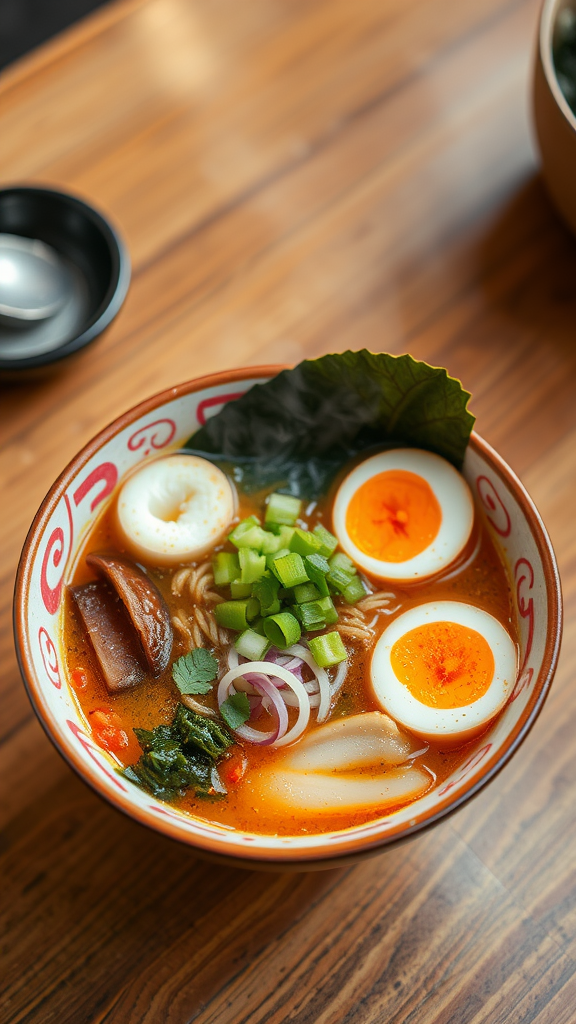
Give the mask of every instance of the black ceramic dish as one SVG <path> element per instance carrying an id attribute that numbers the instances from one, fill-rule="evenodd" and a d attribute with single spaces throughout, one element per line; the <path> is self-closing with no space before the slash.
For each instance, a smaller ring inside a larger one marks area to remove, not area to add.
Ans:
<path id="1" fill-rule="evenodd" d="M 0 371 L 24 370 L 45 366 L 65 357 L 87 345 L 103 332 L 117 314 L 125 298 L 130 278 L 130 261 L 126 248 L 115 230 L 103 216 L 83 201 L 73 196 L 46 188 L 26 187 L 0 189 L 0 232 L 37 239 L 53 247 L 63 260 L 74 283 L 75 303 L 63 325 L 61 342 L 43 351 L 41 342 L 35 345 L 22 336 L 22 352 L 16 344 L 3 343 L 0 329 Z"/>

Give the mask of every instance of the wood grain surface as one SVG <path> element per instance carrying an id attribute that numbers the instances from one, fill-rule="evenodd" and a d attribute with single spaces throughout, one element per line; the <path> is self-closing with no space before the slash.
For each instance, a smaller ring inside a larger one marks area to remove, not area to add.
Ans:
<path id="1" fill-rule="evenodd" d="M 538 13 L 536 0 L 129 0 L 109 5 L 0 77 L 0 183 L 39 181 L 79 192 L 111 215 L 126 236 L 133 262 L 133 280 L 125 306 L 105 337 L 43 378 L 0 384 L 0 603 L 1 1022 L 33 1024 L 284 1024 L 569 1024 L 576 1020 L 576 715 L 574 614 L 576 606 L 576 244 L 556 217 L 540 183 L 529 123 L 529 77 Z M 560 667 L 548 703 L 528 740 L 497 779 L 468 808 L 413 842 L 350 868 L 315 874 L 264 874 L 212 866 L 109 809 L 71 773 L 48 742 L 31 710 L 15 665 L 10 618 L 13 580 L 20 547 L 41 498 L 71 455 L 111 419 L 149 394 L 187 378 L 232 366 L 280 362 L 361 346 L 421 357 L 449 368 L 472 392 L 479 430 L 519 473 L 539 507 L 556 547 L 563 579 L 567 625 Z"/>

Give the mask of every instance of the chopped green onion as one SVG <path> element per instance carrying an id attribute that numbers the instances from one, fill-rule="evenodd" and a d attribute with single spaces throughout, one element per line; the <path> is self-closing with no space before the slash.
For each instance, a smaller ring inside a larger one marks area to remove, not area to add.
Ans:
<path id="1" fill-rule="evenodd" d="M 313 535 L 320 541 L 321 545 L 320 549 L 318 553 L 327 558 L 331 556 L 335 550 L 338 544 L 338 539 L 321 524 L 317 524 L 314 528 Z"/>
<path id="2" fill-rule="evenodd" d="M 299 640 L 301 636 L 301 629 L 296 617 L 289 612 L 281 612 L 281 613 L 265 618 L 264 623 L 265 634 L 272 644 L 280 649 L 284 649 L 291 646 Z"/>
<path id="3" fill-rule="evenodd" d="M 250 621 L 258 616 L 260 611 L 259 602 L 253 598 L 246 600 L 239 600 L 225 601 L 215 606 L 214 613 L 217 623 L 225 628 L 229 628 L 240 632 L 248 628 Z"/>
<path id="4" fill-rule="evenodd" d="M 298 604 L 302 604 L 306 602 L 314 601 L 321 597 L 321 594 L 315 585 L 311 583 L 304 584 L 300 584 L 294 588 L 294 599 Z"/>
<path id="5" fill-rule="evenodd" d="M 312 533 L 298 528 L 295 529 L 289 545 L 291 551 L 296 552 L 302 556 L 319 553 L 323 543 Z"/>
<path id="6" fill-rule="evenodd" d="M 327 625 L 334 625 L 338 620 L 338 613 L 331 598 L 325 597 L 321 599 L 312 601 L 298 605 L 292 606 L 293 613 L 301 622 L 305 630 L 312 631 L 322 629 Z"/>
<path id="7" fill-rule="evenodd" d="M 231 597 L 234 599 L 238 599 L 249 598 L 252 594 L 252 584 L 243 584 L 239 578 L 231 582 L 230 587 Z"/>
<path id="8" fill-rule="evenodd" d="M 228 539 L 237 546 L 237 542 L 243 537 L 245 533 L 252 529 L 255 526 L 260 526 L 260 520 L 255 516 L 253 515 L 241 521 L 229 535 Z"/>
<path id="9" fill-rule="evenodd" d="M 245 548 L 251 548 L 255 550 L 259 553 L 262 552 L 265 546 L 268 542 L 268 532 L 262 529 L 260 526 L 254 525 L 241 534 L 242 535 L 234 540 L 236 547 L 240 549 Z"/>
<path id="10" fill-rule="evenodd" d="M 302 620 L 301 605 L 296 604 L 292 604 L 290 607 L 290 611 L 301 624 Z"/>
<path id="11" fill-rule="evenodd" d="M 234 580 L 238 578 L 240 570 L 239 561 L 237 554 L 229 552 L 219 552 L 213 557 L 212 564 L 215 585 L 221 586 L 229 584 Z"/>
<path id="12" fill-rule="evenodd" d="M 311 631 L 323 629 L 327 624 L 324 614 L 319 601 L 313 601 L 296 606 L 300 613 L 299 618 L 302 623 L 303 627 L 306 631 Z"/>
<path id="13" fill-rule="evenodd" d="M 330 569 L 328 561 L 322 556 L 318 554 L 314 554 L 305 557 L 304 563 L 307 574 L 309 578 L 315 585 L 323 597 L 329 595 L 329 589 L 326 580 L 326 576 Z"/>
<path id="14" fill-rule="evenodd" d="M 300 513 L 301 505 L 301 500 L 292 496 L 275 493 L 270 496 L 266 509 L 265 518 L 265 524 L 287 525 L 292 527 Z"/>
<path id="15" fill-rule="evenodd" d="M 276 557 L 272 565 L 272 569 L 284 587 L 289 588 L 303 583 L 308 582 L 308 576 L 306 572 L 303 559 L 298 553 L 293 552 L 280 557 Z"/>
<path id="16" fill-rule="evenodd" d="M 252 587 L 252 596 L 256 597 L 263 604 L 268 604 L 277 597 L 280 585 L 278 580 L 268 569 L 263 577 L 254 583 Z"/>
<path id="17" fill-rule="evenodd" d="M 242 583 L 247 584 L 252 584 L 262 577 L 266 570 L 266 560 L 264 555 L 259 555 L 254 549 L 242 547 L 239 551 L 239 560 L 241 572 L 240 578 Z"/>
<path id="18" fill-rule="evenodd" d="M 307 567 L 312 566 L 319 573 L 324 576 L 330 571 L 330 564 L 326 558 L 318 554 L 314 554 L 312 555 L 306 556 L 305 563 Z"/>
<path id="19" fill-rule="evenodd" d="M 261 521 L 259 517 L 253 514 L 240 521 L 235 529 L 247 529 L 254 525 L 261 526 Z"/>
<path id="20" fill-rule="evenodd" d="M 281 606 L 278 594 L 280 587 L 278 579 L 268 572 L 265 576 L 253 584 L 252 589 L 252 596 L 259 601 L 262 615 L 265 616 L 280 612 Z"/>
<path id="21" fill-rule="evenodd" d="M 282 557 L 290 553 L 288 548 L 280 548 L 277 552 L 266 555 L 266 562 L 268 569 L 271 569 L 276 558 Z"/>
<path id="22" fill-rule="evenodd" d="M 342 569 L 347 572 L 350 577 L 357 572 L 355 566 L 352 560 L 342 552 L 337 552 L 329 558 L 329 563 L 330 569 Z"/>
<path id="23" fill-rule="evenodd" d="M 286 525 L 282 525 L 277 528 L 277 532 L 281 542 L 281 547 L 285 547 L 290 549 L 290 543 L 296 528 Z"/>
<path id="24" fill-rule="evenodd" d="M 349 604 L 354 604 L 366 596 L 368 592 L 359 575 L 353 576 L 348 585 L 341 590 L 342 597 Z"/>
<path id="25" fill-rule="evenodd" d="M 326 596 L 316 602 L 320 608 L 325 619 L 326 625 L 334 625 L 338 620 L 338 612 L 330 596 Z"/>
<path id="26" fill-rule="evenodd" d="M 242 633 L 235 641 L 234 646 L 238 653 L 250 661 L 261 661 L 270 645 L 266 637 L 255 632 L 253 628 L 249 628 Z"/>
<path id="27" fill-rule="evenodd" d="M 308 641 L 308 646 L 318 666 L 322 668 L 326 668 L 337 664 L 347 659 L 347 653 L 339 633 L 335 631 L 329 633 L 313 638 Z"/>
<path id="28" fill-rule="evenodd" d="M 259 616 L 251 621 L 250 628 L 256 633 L 262 636 L 265 636 L 264 629 L 264 617 Z"/>
<path id="29" fill-rule="evenodd" d="M 232 601 L 226 601 L 216 605 L 214 609 L 214 614 L 217 622 L 220 626 L 238 631 L 242 631 L 248 628 L 248 618 L 247 611 L 249 600 L 234 600 Z"/>
<path id="30" fill-rule="evenodd" d="M 276 553 L 283 547 L 289 546 L 283 542 L 281 536 L 277 536 L 267 530 L 262 532 L 264 538 L 261 549 L 262 553 L 266 555 L 269 554 Z"/>
<path id="31" fill-rule="evenodd" d="M 352 580 L 354 575 L 342 568 L 337 566 L 331 568 L 326 578 L 327 582 L 336 590 L 341 593 L 348 587 Z"/>

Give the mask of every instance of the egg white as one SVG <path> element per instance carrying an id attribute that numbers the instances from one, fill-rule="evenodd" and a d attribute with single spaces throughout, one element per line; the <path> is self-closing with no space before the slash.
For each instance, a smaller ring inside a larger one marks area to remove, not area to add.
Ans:
<path id="1" fill-rule="evenodd" d="M 219 468 L 207 460 L 193 455 L 179 454 L 157 459 L 146 464 L 130 476 L 121 489 L 117 504 L 117 518 L 122 533 L 133 553 L 145 560 L 153 560 L 162 564 L 175 564 L 199 559 L 223 537 L 235 513 L 235 493 L 229 480 Z"/>
<path id="2" fill-rule="evenodd" d="M 474 505 L 468 485 L 460 473 L 445 459 L 431 452 L 418 449 L 393 449 L 370 457 L 354 468 L 341 484 L 335 499 L 333 511 L 333 528 L 342 548 L 357 565 L 375 577 L 402 582 L 424 579 L 440 572 L 455 560 L 465 546 L 471 534 L 474 517 Z M 417 555 L 402 562 L 390 562 L 377 559 L 361 551 L 349 536 L 346 525 L 348 507 L 356 491 L 370 478 L 390 470 L 405 470 L 418 475 L 428 483 L 440 506 L 442 519 L 438 533 L 429 546 Z"/>
<path id="3" fill-rule="evenodd" d="M 415 734 L 428 740 L 447 741 L 449 745 L 463 742 L 482 730 L 501 711 L 513 688 L 517 671 L 517 651 L 512 639 L 502 625 L 490 614 L 474 606 L 461 602 L 446 601 L 424 604 L 411 609 L 396 618 L 386 629 L 375 646 L 371 664 L 371 681 L 374 694 L 379 705 L 395 720 Z M 491 648 L 495 665 L 493 678 L 485 694 L 466 706 L 450 709 L 433 708 L 417 700 L 397 677 L 393 669 L 390 656 L 394 644 L 409 631 L 432 622 L 452 622 L 474 630 L 481 634 Z"/>

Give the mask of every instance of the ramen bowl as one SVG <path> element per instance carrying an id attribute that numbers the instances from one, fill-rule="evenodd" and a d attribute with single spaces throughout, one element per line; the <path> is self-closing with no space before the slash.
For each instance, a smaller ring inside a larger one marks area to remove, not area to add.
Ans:
<path id="1" fill-rule="evenodd" d="M 541 13 L 536 52 L 533 87 L 533 105 L 535 129 L 542 160 L 542 171 L 546 185 L 553 202 L 572 230 L 576 233 L 576 116 L 571 109 L 560 87 L 554 65 L 553 52 L 561 25 L 561 16 L 566 9 L 576 11 L 576 0 L 545 0 Z"/>
<path id="2" fill-rule="evenodd" d="M 505 709 L 473 746 L 465 761 L 439 786 L 402 809 L 365 824 L 332 832 L 291 836 L 275 836 L 240 831 L 201 820 L 156 799 L 120 775 L 111 756 L 96 743 L 66 677 L 61 641 L 64 591 L 89 528 L 128 472 L 149 455 L 175 449 L 224 404 L 279 372 L 284 367 L 261 367 L 226 372 L 188 382 L 144 401 L 105 428 L 71 462 L 51 488 L 36 515 L 23 549 L 17 577 L 14 613 L 16 647 L 23 676 L 32 704 L 45 730 L 71 767 L 105 800 L 143 825 L 192 847 L 197 853 L 222 861 L 253 867 L 300 870 L 327 867 L 379 851 L 429 828 L 460 807 L 493 778 L 522 743 L 542 708 L 556 668 L 561 634 L 561 593 L 554 553 L 539 514 L 522 485 L 502 459 L 475 433 L 467 449 L 463 472 L 475 496 L 477 506 L 507 566 L 513 590 L 520 642 L 519 672 Z"/>

